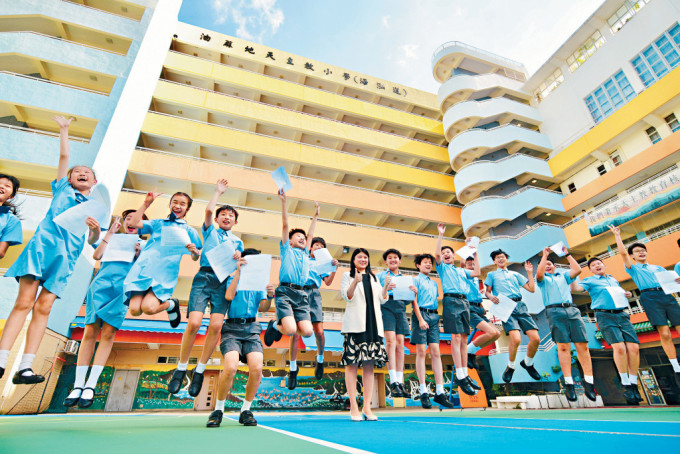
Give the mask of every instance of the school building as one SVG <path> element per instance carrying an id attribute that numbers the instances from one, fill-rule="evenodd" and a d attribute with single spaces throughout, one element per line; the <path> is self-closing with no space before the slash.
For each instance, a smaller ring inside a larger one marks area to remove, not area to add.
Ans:
<path id="1" fill-rule="evenodd" d="M 21 213 L 26 243 L 47 209 L 59 151 L 58 127 L 49 119 L 55 114 L 75 117 L 70 129 L 72 162 L 92 166 L 109 191 L 115 214 L 140 205 L 145 193 L 153 188 L 166 194 L 147 211 L 150 218 L 167 217 L 167 195 L 182 190 L 195 198 L 186 220 L 198 230 L 217 179 L 228 178 L 230 187 L 219 202 L 235 206 L 241 215 L 234 230 L 247 245 L 274 256 L 271 282 L 277 282 L 281 214 L 271 171 L 284 165 L 294 185 L 288 196 L 291 227 L 308 228 L 315 200 L 322 205 L 316 231 L 342 265 L 331 287 L 322 286 L 326 340 L 326 375 L 318 383 L 313 377 L 315 338 L 300 340 L 298 389 L 285 389 L 288 338 L 265 350 L 265 376 L 257 403 L 261 408 L 340 408 L 345 391 L 343 369 L 338 368 L 343 340 L 340 329 L 345 304 L 338 291 L 353 248 L 368 248 L 375 268 L 383 268 L 382 251 L 394 246 L 403 252 L 402 269 L 415 274 L 413 255 L 434 250 L 438 221 L 447 224 L 445 243 L 457 250 L 468 236 L 479 235 L 483 274 L 493 269 L 488 252 L 500 248 L 509 253 L 513 268 L 523 272 L 522 261 L 536 262 L 542 248 L 563 240 L 580 263 L 598 255 L 624 287 L 633 291 L 631 315 L 642 344 L 641 377 L 649 404 L 679 404 L 680 390 L 653 328 L 649 325 L 605 223 L 619 222 L 626 242 L 646 242 L 651 262 L 669 268 L 678 261 L 680 174 L 680 121 L 680 6 L 672 0 L 607 0 L 531 77 L 522 64 L 454 40 L 434 49 L 431 70 L 441 89 L 435 94 L 177 21 L 181 0 L 29 0 L 0 4 L 0 171 L 21 179 Z M 221 364 L 219 352 L 212 356 L 201 395 L 194 399 L 184 390 L 172 397 L 165 386 L 176 364 L 185 323 L 173 330 L 164 314 L 125 319 L 96 392 L 93 409 L 212 409 L 214 387 Z M 75 354 L 84 329 L 84 296 L 96 266 L 87 249 L 76 266 L 66 297 L 56 303 L 33 370 L 48 377 L 44 385 L 13 387 L 10 367 L 0 382 L 0 413 L 59 412 L 73 382 Z M 559 393 L 561 373 L 538 290 L 524 298 L 538 323 L 542 342 L 535 362 L 544 379 L 535 383 L 520 369 L 509 389 L 500 378 L 507 362 L 507 336 L 477 353 L 480 379 L 488 397 L 510 393 Z M 588 326 L 597 389 L 606 405 L 625 402 L 615 383 L 611 348 L 601 341 L 586 295 L 574 295 Z M 198 263 L 184 258 L 175 295 L 185 308 Z M 0 278 L 0 330 L 18 291 L 14 279 Z M 406 343 L 406 374 L 416 396 L 415 348 Z M 243 368 L 229 401 L 238 406 L 247 375 Z M 441 345 L 447 378 L 452 371 L 449 340 L 443 334 Z M 17 245 L 0 262 L 0 273 L 5 271 L 22 250 Z M 208 317 L 191 355 L 193 363 L 199 357 Z M 385 387 L 378 387 L 376 401 L 393 406 Z M 23 347 L 19 340 L 9 359 L 14 368 Z M 259 314 L 264 325 L 274 314 Z"/>

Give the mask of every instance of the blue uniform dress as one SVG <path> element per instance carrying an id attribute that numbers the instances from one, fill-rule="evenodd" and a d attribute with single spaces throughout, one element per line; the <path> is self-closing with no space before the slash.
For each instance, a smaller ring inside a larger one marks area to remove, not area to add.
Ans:
<path id="1" fill-rule="evenodd" d="M 0 242 L 7 242 L 11 246 L 22 244 L 23 240 L 23 235 L 21 222 L 17 216 L 10 212 L 10 207 L 6 206 L 0 206 Z"/>
<path id="2" fill-rule="evenodd" d="M 521 293 L 520 288 L 524 286 L 528 281 L 526 277 L 517 272 L 505 269 L 500 269 L 488 273 L 484 284 L 492 288 L 492 294 L 496 296 L 502 294 L 518 303 L 509 318 L 507 322 L 503 322 L 504 331 L 508 333 L 513 330 L 521 330 L 525 333 L 530 330 L 538 329 L 537 325 L 529 313 L 526 304 L 521 301 Z"/>
<path id="3" fill-rule="evenodd" d="M 169 218 L 163 219 L 157 219 L 149 221 L 143 221 L 143 226 L 138 234 L 143 235 L 150 234 L 149 239 L 130 270 L 124 282 L 124 290 L 128 302 L 133 292 L 145 292 L 150 289 L 160 301 L 165 301 L 171 297 L 178 280 L 180 262 L 183 254 L 174 253 L 168 256 L 161 245 L 161 239 L 163 227 L 178 227 L 186 230 L 192 243 L 200 249 L 202 244 L 198 233 L 193 227 L 188 225 L 184 219 L 174 219 Z"/>
<path id="4" fill-rule="evenodd" d="M 412 345 L 424 344 L 439 343 L 440 339 L 439 324 L 439 316 L 437 312 L 438 304 L 438 286 L 430 277 L 421 273 L 412 280 L 418 292 L 417 297 L 417 303 L 424 321 L 428 324 L 428 329 L 424 330 L 420 328 L 418 319 L 415 314 L 415 310 L 412 314 L 411 323 L 411 336 L 410 341 Z"/>
<path id="5" fill-rule="evenodd" d="M 537 280 L 536 284 L 541 290 L 543 302 L 546 307 L 546 314 L 551 330 L 551 335 L 555 343 L 587 342 L 587 336 L 585 324 L 577 307 L 573 305 L 573 301 L 569 285 L 576 279 L 570 277 L 570 270 L 564 271 L 557 271 L 553 273 L 545 273 L 544 278 L 540 281 Z"/>
<path id="6" fill-rule="evenodd" d="M 680 307 L 674 296 L 666 294 L 661 288 L 659 283 L 654 273 L 667 271 L 663 267 L 656 265 L 635 263 L 629 268 L 625 267 L 625 271 L 629 274 L 641 293 L 640 298 L 640 302 L 646 313 L 649 321 L 652 326 L 667 326 L 669 321 L 673 327 L 680 325 Z"/>
<path id="7" fill-rule="evenodd" d="M 595 313 L 597 324 L 602 334 L 605 341 L 610 345 L 623 342 L 639 343 L 636 332 L 630 321 L 630 318 L 624 309 L 617 308 L 607 288 L 610 287 L 620 287 L 618 281 L 610 275 L 605 275 L 601 276 L 595 275 L 583 279 L 580 284 L 589 294 L 591 298 L 591 308 Z"/>
<path id="8" fill-rule="evenodd" d="M 393 331 L 399 335 L 409 335 L 409 329 L 408 320 L 406 314 L 406 306 L 412 302 L 408 300 L 395 300 L 393 296 L 393 290 L 388 290 L 388 300 L 381 305 L 381 309 L 384 331 Z M 385 286 L 385 280 L 387 276 L 394 277 L 402 274 L 395 274 L 389 269 L 376 274 L 382 286 Z"/>
<path id="9" fill-rule="evenodd" d="M 41 283 L 44 288 L 57 296 L 61 297 L 66 287 L 74 266 L 85 245 L 87 235 L 74 235 L 53 222 L 54 218 L 58 215 L 82 202 L 89 200 L 87 196 L 82 195 L 69 184 L 68 179 L 64 177 L 51 183 L 53 197 L 48 212 L 29 241 L 19 257 L 4 276 L 19 278 L 25 276 L 32 276 Z"/>
<path id="10" fill-rule="evenodd" d="M 435 267 L 441 279 L 444 296 L 443 301 L 443 327 L 445 333 L 456 334 L 470 334 L 470 309 L 467 301 L 468 279 L 471 278 L 471 271 L 463 268 L 457 267 L 452 263 L 445 263 L 442 261 Z"/>
<path id="11" fill-rule="evenodd" d="M 86 307 L 85 324 L 94 324 L 97 320 L 101 320 L 119 330 L 124 321 L 127 310 L 125 303 L 125 294 L 123 291 L 123 283 L 135 260 L 131 262 L 111 261 L 102 262 L 99 270 L 92 282 L 88 290 L 86 300 Z M 125 234 L 115 234 L 118 235 L 127 235 Z"/>

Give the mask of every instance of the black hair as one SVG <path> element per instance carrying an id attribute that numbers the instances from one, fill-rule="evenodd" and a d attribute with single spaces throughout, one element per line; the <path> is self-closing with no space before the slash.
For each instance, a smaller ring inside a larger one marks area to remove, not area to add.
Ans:
<path id="1" fill-rule="evenodd" d="M 90 167 L 85 165 L 74 165 L 74 166 L 70 168 L 67 172 L 67 179 L 70 179 L 71 175 L 73 171 L 76 167 L 84 167 L 90 170 L 93 174 L 95 181 L 97 180 L 95 171 Z"/>
<path id="2" fill-rule="evenodd" d="M 416 267 L 421 264 L 422 260 L 427 259 L 429 259 L 433 265 L 435 263 L 435 259 L 432 255 L 428 253 L 423 253 L 425 254 L 420 254 L 416 255 L 414 260 Z"/>
<path id="3" fill-rule="evenodd" d="M 121 225 L 122 227 L 122 223 L 128 215 L 137 211 L 136 209 L 129 209 L 124 211 L 123 210 L 121 217 Z M 145 213 L 144 215 L 143 213 L 142 220 L 148 220 L 148 218 Z M 139 230 L 138 229 L 138 234 L 140 238 L 143 238 L 143 235 L 139 234 Z"/>
<path id="4" fill-rule="evenodd" d="M 16 195 L 20 187 L 20 181 L 16 177 L 9 175 L 0 173 L 0 179 L 5 179 L 9 180 L 12 185 L 12 190 L 10 198 L 3 203 L 2 206 L 9 207 L 10 212 L 16 216 L 18 213 L 18 209 L 16 204 L 12 200 Z"/>
<path id="5" fill-rule="evenodd" d="M 590 267 L 590 266 L 594 261 L 598 261 L 602 262 L 602 260 L 600 258 L 596 257 L 591 257 L 587 262 L 587 266 Z"/>
<path id="6" fill-rule="evenodd" d="M 241 258 L 245 257 L 249 255 L 257 255 L 261 253 L 261 251 L 254 248 L 246 248 L 241 254 Z"/>
<path id="7" fill-rule="evenodd" d="M 452 250 L 451 251 L 453 254 L 454 252 L 454 251 L 452 247 L 447 245 L 441 247 L 440 252 L 442 252 L 446 249 Z"/>
<path id="8" fill-rule="evenodd" d="M 492 261 L 495 260 L 495 257 L 501 254 L 505 255 L 507 259 L 509 259 L 509 255 L 504 251 L 501 249 L 497 249 L 499 250 L 495 250 L 490 253 L 490 258 L 491 256 Z"/>
<path id="9" fill-rule="evenodd" d="M 220 214 L 221 212 L 226 210 L 230 211 L 234 213 L 235 220 L 238 221 L 239 212 L 233 207 L 229 205 L 223 205 L 218 208 L 215 213 L 215 217 L 217 218 Z"/>
<path id="10" fill-rule="evenodd" d="M 370 255 L 368 251 L 364 248 L 356 248 L 353 252 L 351 257 L 350 264 L 350 276 L 354 279 L 356 268 L 354 262 L 355 257 L 360 253 L 366 254 L 368 258 L 368 263 L 366 269 L 366 273 L 372 277 L 375 281 L 376 277 L 371 270 L 370 265 Z"/>
<path id="11" fill-rule="evenodd" d="M 292 238 L 293 235 L 297 233 L 302 233 L 305 237 L 306 239 L 307 235 L 305 231 L 305 230 L 298 228 L 294 228 L 289 231 L 289 239 Z"/>
<path id="12" fill-rule="evenodd" d="M 466 258 L 465 261 L 466 262 L 471 260 L 474 261 L 474 257 L 472 256 L 470 256 Z"/>
<path id="13" fill-rule="evenodd" d="M 183 192 L 176 192 L 171 196 L 170 201 L 171 201 L 177 196 L 182 196 L 186 197 L 188 201 L 187 212 L 191 208 L 193 201 L 192 197 L 187 194 Z"/>
<path id="14" fill-rule="evenodd" d="M 645 250 L 646 251 L 647 249 L 645 245 L 641 243 L 637 242 L 632 244 L 627 248 L 628 254 L 632 255 L 634 248 L 639 247 Z"/>
<path id="15" fill-rule="evenodd" d="M 382 257 L 385 262 L 389 254 L 396 254 L 401 261 L 402 255 L 397 249 L 391 248 L 387 250 L 382 254 Z"/>
<path id="16" fill-rule="evenodd" d="M 678 246 L 680 247 L 680 237 L 677 241 Z"/>
<path id="17" fill-rule="evenodd" d="M 327 246 L 325 240 L 321 237 L 314 237 L 312 240 L 310 247 L 311 248 L 316 243 L 321 243 L 324 248 L 328 247 Z"/>

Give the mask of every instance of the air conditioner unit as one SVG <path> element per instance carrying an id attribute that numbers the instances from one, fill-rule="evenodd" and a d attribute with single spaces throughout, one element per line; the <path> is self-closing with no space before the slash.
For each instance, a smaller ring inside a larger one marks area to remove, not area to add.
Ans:
<path id="1" fill-rule="evenodd" d="M 68 354 L 75 355 L 78 353 L 79 346 L 79 342 L 75 340 L 68 340 L 64 348 L 64 353 Z"/>

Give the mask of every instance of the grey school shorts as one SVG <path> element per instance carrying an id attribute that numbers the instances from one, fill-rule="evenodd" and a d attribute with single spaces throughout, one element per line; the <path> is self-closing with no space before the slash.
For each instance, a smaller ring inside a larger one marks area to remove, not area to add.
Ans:
<path id="1" fill-rule="evenodd" d="M 672 326 L 680 326 L 680 306 L 673 295 L 667 295 L 661 290 L 645 290 L 641 292 L 640 301 L 645 311 L 649 321 L 652 326 L 668 326 L 669 321 Z"/>
<path id="2" fill-rule="evenodd" d="M 489 319 L 486 316 L 486 312 L 483 306 L 479 303 L 473 303 L 469 302 L 470 318 L 470 327 L 477 327 L 478 324 L 484 322 L 490 323 Z"/>
<path id="3" fill-rule="evenodd" d="M 309 304 L 310 316 L 312 323 L 318 323 L 323 322 L 322 297 L 318 288 L 314 287 L 315 288 L 309 288 L 304 291 L 306 291 Z"/>
<path id="4" fill-rule="evenodd" d="M 443 327 L 445 333 L 456 334 L 470 334 L 470 313 L 468 304 L 466 299 L 448 296 L 443 298 Z"/>
<path id="5" fill-rule="evenodd" d="M 503 322 L 503 327 L 506 334 L 513 330 L 520 330 L 524 333 L 530 330 L 539 330 L 533 318 L 528 312 L 526 304 L 520 301 L 518 301 L 516 307 L 510 316 L 507 322 Z"/>
<path id="6" fill-rule="evenodd" d="M 639 343 L 637 335 L 630 321 L 630 316 L 624 311 L 613 313 L 595 311 L 595 314 L 598 328 L 602 334 L 605 341 L 610 345 L 623 342 L 635 343 Z"/>
<path id="7" fill-rule="evenodd" d="M 410 343 L 413 345 L 437 343 L 438 345 L 440 340 L 439 323 L 439 314 L 420 312 L 425 322 L 427 322 L 429 326 L 427 330 L 423 330 L 420 328 L 418 320 L 414 312 L 412 315 L 411 320 L 411 334 Z"/>
<path id="8" fill-rule="evenodd" d="M 381 305 L 381 309 L 384 331 L 392 331 L 399 335 L 409 335 L 409 326 L 406 314 L 406 306 L 411 301 L 389 299 L 385 303 Z"/>
<path id="9" fill-rule="evenodd" d="M 546 313 L 550 328 L 553 341 L 557 343 L 587 343 L 587 334 L 585 324 L 578 309 L 573 305 L 568 307 L 552 307 L 546 308 Z"/>
<path id="10" fill-rule="evenodd" d="M 279 321 L 288 316 L 293 316 L 296 322 L 307 320 L 311 320 L 310 311 L 310 307 L 306 290 L 299 290 L 280 285 L 275 289 L 275 301 L 277 320 Z"/>
<path id="11" fill-rule="evenodd" d="M 261 327 L 260 323 L 256 321 L 246 324 L 238 324 L 229 322 L 229 320 L 224 321 L 221 332 L 220 349 L 223 356 L 232 351 L 237 351 L 239 354 L 239 360 L 243 363 L 247 363 L 247 354 L 254 352 L 263 352 L 263 347 L 260 339 Z"/>
<path id="12" fill-rule="evenodd" d="M 218 313 L 224 315 L 227 313 L 228 305 L 225 296 L 227 285 L 227 279 L 221 284 L 212 269 L 209 270 L 205 267 L 201 267 L 193 280 L 188 305 L 187 313 L 195 311 L 205 313 L 208 303 L 210 304 L 211 313 Z"/>

